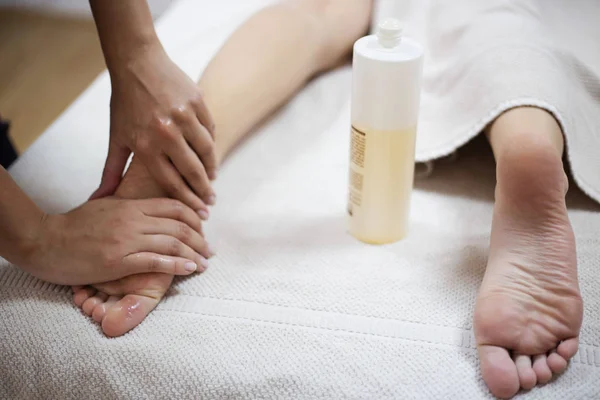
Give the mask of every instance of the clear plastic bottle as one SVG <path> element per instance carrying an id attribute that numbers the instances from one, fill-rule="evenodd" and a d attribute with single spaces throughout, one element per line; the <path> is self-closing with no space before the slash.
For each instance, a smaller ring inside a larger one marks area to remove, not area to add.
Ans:
<path id="1" fill-rule="evenodd" d="M 413 186 L 416 134 L 419 111 L 424 49 L 413 40 L 402 36 L 402 27 L 398 20 L 388 19 L 379 24 L 376 34 L 361 38 L 354 44 L 352 103 L 352 119 L 348 202 L 349 230 L 352 235 L 363 242 L 377 244 L 392 243 L 404 238 L 408 231 L 410 208 L 410 199 Z"/>

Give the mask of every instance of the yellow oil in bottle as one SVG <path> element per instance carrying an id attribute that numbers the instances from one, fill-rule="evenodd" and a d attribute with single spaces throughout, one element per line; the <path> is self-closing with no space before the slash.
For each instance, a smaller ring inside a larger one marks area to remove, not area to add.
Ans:
<path id="1" fill-rule="evenodd" d="M 371 244 L 385 244 L 399 241 L 407 235 L 410 208 L 410 198 L 413 185 L 416 127 L 403 130 L 386 131 L 369 129 L 365 127 L 352 126 L 350 159 L 348 208 L 350 233 L 359 240 Z"/>

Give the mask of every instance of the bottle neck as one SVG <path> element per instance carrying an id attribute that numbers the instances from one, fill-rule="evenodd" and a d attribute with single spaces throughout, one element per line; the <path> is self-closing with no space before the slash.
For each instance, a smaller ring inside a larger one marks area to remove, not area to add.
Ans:
<path id="1" fill-rule="evenodd" d="M 400 43 L 401 42 L 401 38 L 400 37 L 396 38 L 386 38 L 378 37 L 378 42 L 381 47 L 389 49 L 397 47 Z"/>
<path id="2" fill-rule="evenodd" d="M 384 48 L 390 49 L 396 47 L 400 44 L 402 37 L 402 26 L 399 20 L 393 19 L 386 19 L 378 25 L 378 27 L 376 35 L 378 39 L 379 45 Z"/>

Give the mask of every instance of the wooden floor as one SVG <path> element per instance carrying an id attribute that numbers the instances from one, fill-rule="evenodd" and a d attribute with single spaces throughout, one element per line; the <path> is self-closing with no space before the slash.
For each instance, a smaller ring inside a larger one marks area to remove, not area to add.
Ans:
<path id="1" fill-rule="evenodd" d="M 17 11 L 0 10 L 0 114 L 2 118 L 11 122 L 11 138 L 19 152 L 23 152 L 89 85 L 105 67 L 93 21 L 75 19 Z"/>

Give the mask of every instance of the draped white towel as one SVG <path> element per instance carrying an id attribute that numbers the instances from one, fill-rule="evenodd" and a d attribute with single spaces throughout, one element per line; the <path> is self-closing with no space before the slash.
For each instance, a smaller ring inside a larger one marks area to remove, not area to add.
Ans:
<path id="1" fill-rule="evenodd" d="M 475 298 L 486 262 L 494 189 L 494 163 L 485 144 L 461 150 L 457 162 L 438 162 L 432 176 L 415 184 L 409 238 L 397 244 L 377 247 L 359 244 L 344 231 L 349 128 L 349 67 L 316 79 L 226 162 L 216 186 L 220 198 L 206 231 L 218 254 L 205 274 L 177 281 L 167 297 L 139 327 L 123 337 L 107 340 L 92 321 L 71 304 L 70 290 L 37 281 L 0 261 L 0 399 L 156 399 L 235 399 L 274 398 L 313 399 L 473 399 L 490 397 L 479 375 L 471 322 Z M 573 171 L 581 188 L 598 200 L 600 192 L 599 156 L 600 144 L 598 29 L 598 9 L 594 1 L 535 1 L 419 1 L 397 3 L 396 11 L 405 20 L 409 34 L 424 42 L 428 49 L 418 148 L 420 161 L 448 154 L 466 142 L 503 109 L 520 104 L 540 105 L 555 113 L 565 128 Z M 45 133 L 10 171 L 20 184 L 47 211 L 64 211 L 83 202 L 98 184 L 108 140 L 109 80 L 104 73 Z M 563 377 L 522 397 L 534 399 L 569 399 L 600 398 L 600 254 L 600 207 L 574 187 L 567 199 L 576 235 L 585 313 L 581 348 Z M 268 0 L 181 1 L 161 18 L 158 31 L 170 55 L 192 76 L 196 78 L 224 40 L 249 15 Z"/>

